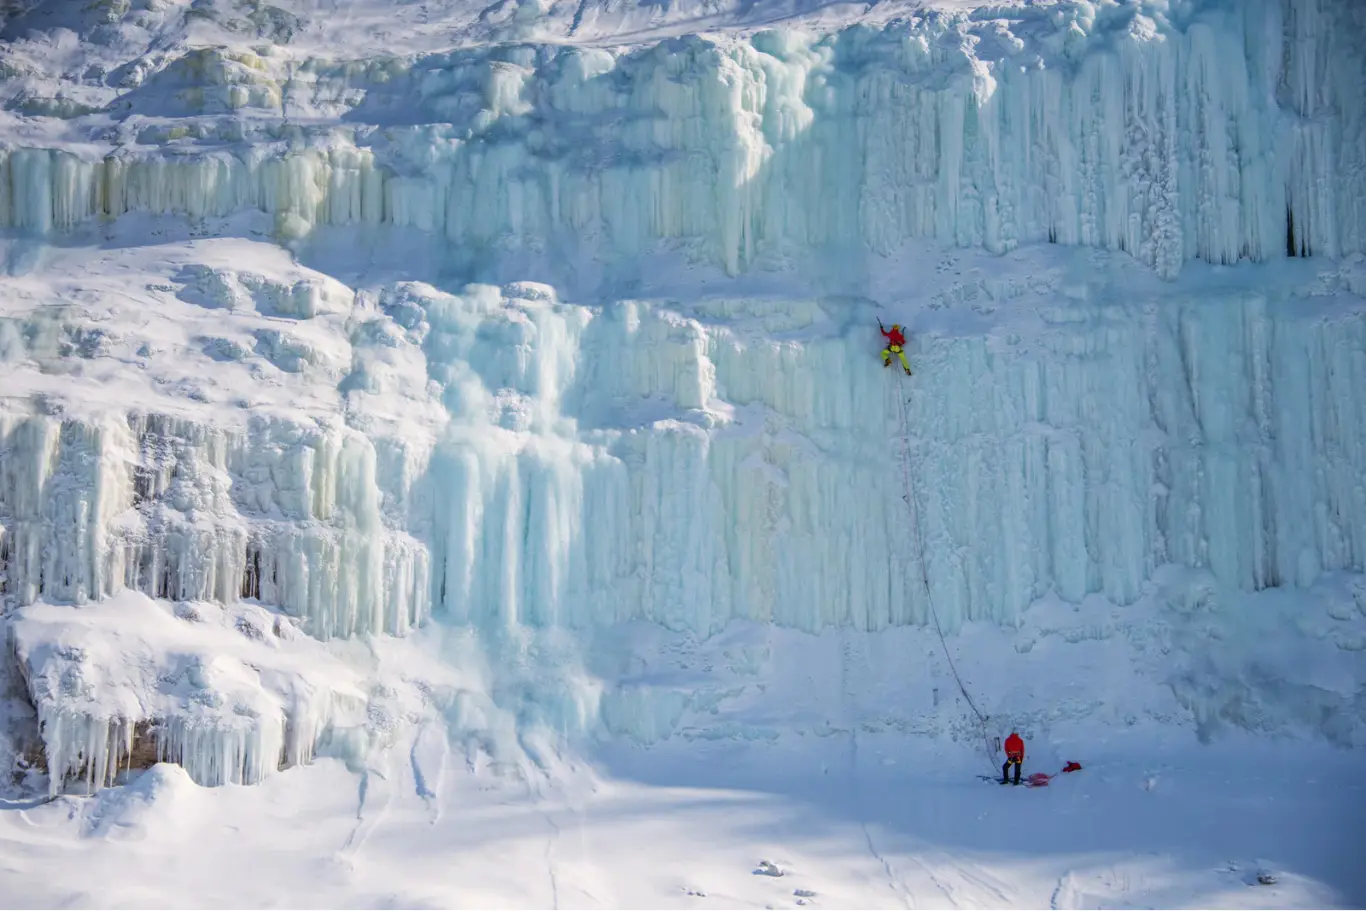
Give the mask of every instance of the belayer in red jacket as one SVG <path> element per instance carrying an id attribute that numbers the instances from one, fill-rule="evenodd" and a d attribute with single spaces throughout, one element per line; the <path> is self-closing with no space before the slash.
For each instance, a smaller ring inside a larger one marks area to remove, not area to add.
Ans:
<path id="1" fill-rule="evenodd" d="M 1008 774 L 1010 767 L 1014 763 L 1014 773 L 1013 784 L 1020 785 L 1022 763 L 1025 751 L 1023 739 L 1013 730 L 1006 740 L 1004 746 L 1007 758 L 1002 770 L 1002 777 L 1001 784 L 1007 784 L 1009 779 Z"/>
<path id="2" fill-rule="evenodd" d="M 899 324 L 894 324 L 890 330 L 884 328 L 879 318 L 879 328 L 889 344 L 882 351 L 884 367 L 890 366 L 892 354 L 896 354 L 899 358 L 904 371 L 908 375 L 912 374 L 904 351 L 905 337 Z"/>

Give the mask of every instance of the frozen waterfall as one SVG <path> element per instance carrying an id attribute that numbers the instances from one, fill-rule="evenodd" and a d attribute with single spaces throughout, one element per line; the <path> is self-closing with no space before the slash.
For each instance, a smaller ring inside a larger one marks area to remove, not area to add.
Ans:
<path id="1" fill-rule="evenodd" d="M 1097 591 L 1121 606 L 1136 600 L 1154 569 L 1168 562 L 1210 569 L 1223 583 L 1247 589 L 1310 584 L 1325 570 L 1366 570 L 1366 323 L 1359 312 L 1330 320 L 1291 302 L 1237 290 L 1110 304 L 1118 290 L 1097 285 L 1076 301 L 1049 304 L 1034 338 L 936 337 L 914 345 L 915 383 L 888 382 L 855 315 L 814 301 L 713 300 L 679 309 L 626 301 L 593 307 L 556 302 L 549 288 L 524 284 L 452 294 L 404 285 L 386 303 L 418 308 L 422 320 L 386 344 L 420 346 L 450 418 L 429 459 L 390 460 L 381 474 L 373 441 L 351 430 L 309 431 L 286 422 L 255 419 L 241 432 L 139 414 L 93 424 L 43 415 L 9 417 L 1 427 L 4 591 L 24 604 L 43 598 L 80 602 L 129 588 L 172 601 L 257 599 L 301 618 L 312 635 L 403 634 L 435 610 L 462 624 L 582 627 L 640 618 L 707 635 L 739 617 L 812 631 L 841 624 L 871 630 L 926 620 L 919 553 L 903 499 L 896 395 L 907 395 L 912 485 L 922 519 L 930 594 L 951 627 L 970 619 L 1007 623 L 1050 589 L 1072 602 Z M 411 499 L 419 486 L 422 504 L 385 516 L 384 498 Z"/>
<path id="2" fill-rule="evenodd" d="M 642 678 L 630 649 L 654 635 L 687 649 L 746 628 L 796 636 L 838 629 L 900 637 L 937 614 L 951 634 L 976 623 L 1015 634 L 1011 655 L 1028 653 L 1057 603 L 1085 618 L 1068 642 L 1113 635 L 1130 608 L 1139 667 L 1202 724 L 1228 704 L 1257 705 L 1266 730 L 1303 721 L 1346 743 L 1366 728 L 1366 393 L 1366 13 L 1349 2 L 1261 0 L 1181 6 L 1071 2 L 974 14 L 926 13 L 892 25 L 683 37 L 619 48 L 526 43 L 356 62 L 223 47 L 140 61 L 118 103 L 62 118 L 0 114 L 13 128 L 0 147 L 0 584 L 9 653 L 41 723 L 55 794 L 68 776 L 102 787 L 139 755 L 180 761 L 201 784 L 245 783 L 329 749 L 352 758 L 430 713 L 490 752 L 525 729 L 664 739 L 693 712 L 717 717 L 770 656 L 767 643 L 717 647 L 731 678 Z M 1328 655 L 1300 680 L 1241 642 L 1208 645 L 1250 604 L 1274 605 L 1247 627 L 1269 637 L 1292 627 Z M 907 325 L 914 378 L 881 369 L 877 318 Z M 1329 617 L 1300 617 L 1292 602 L 1233 598 L 1276 589 L 1318 592 Z M 934 674 L 919 652 L 898 658 L 898 674 Z"/>
<path id="3" fill-rule="evenodd" d="M 184 126 L 148 125 L 117 148 L 29 147 L 12 138 L 0 160 L 0 224 L 46 235 L 132 212 L 173 213 L 200 220 L 254 208 L 275 215 L 279 236 L 296 239 L 316 226 L 398 225 L 443 234 L 456 248 L 514 243 L 573 257 L 592 245 L 623 256 L 644 253 L 655 239 L 688 241 L 735 273 L 767 253 L 848 248 L 857 242 L 882 255 L 917 237 L 1000 252 L 1042 241 L 1126 251 L 1170 278 L 1194 257 L 1214 263 L 1275 260 L 1288 252 L 1335 257 L 1366 250 L 1366 24 L 1353 4 L 1328 0 L 1201 3 L 1184 13 L 1080 2 L 1016 10 L 1017 19 L 933 14 L 886 30 L 855 26 L 827 35 L 773 29 L 730 43 L 692 37 L 616 52 L 589 47 L 515 46 L 357 63 L 310 59 L 292 68 L 249 51 L 200 50 L 150 76 L 128 103 L 133 112 L 174 92 Z"/>

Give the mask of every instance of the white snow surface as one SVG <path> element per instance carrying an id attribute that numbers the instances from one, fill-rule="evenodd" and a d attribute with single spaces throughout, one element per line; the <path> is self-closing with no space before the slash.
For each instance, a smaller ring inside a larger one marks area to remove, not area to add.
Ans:
<path id="1" fill-rule="evenodd" d="M 1366 675 L 1366 7 L 1348 0 L 756 3 L 129 0 L 29 3 L 0 12 L 0 767 L 0 888 L 10 903 L 51 905 L 736 906 L 1361 907 Z M 1044 790 L 999 789 L 971 777 L 999 770 L 994 742 L 1016 727 L 1030 742 L 1029 772 L 1086 763 Z M 913 377 L 881 368 L 877 319 L 907 326 Z"/>
<path id="2" fill-rule="evenodd" d="M 1199 756 L 1158 758 L 1148 740 L 1095 751 L 1097 763 L 1040 789 L 1004 788 L 963 774 L 972 757 L 918 748 L 900 738 L 859 734 L 783 746 L 719 744 L 607 754 L 593 766 L 554 767 L 548 776 L 525 776 L 479 763 L 470 772 L 464 752 L 447 750 L 438 731 L 411 734 L 387 764 L 358 775 L 333 758 L 275 775 L 256 788 L 200 789 L 178 767 L 159 764 L 125 787 L 0 811 L 7 903 L 23 907 L 337 907 L 412 908 L 568 907 L 657 908 L 1359 908 L 1365 886 L 1358 858 L 1361 785 L 1356 756 L 1246 742 L 1209 747 Z M 1263 870 L 1277 876 L 1275 886 L 1256 884 Z M 762 874 L 765 860 L 784 871 L 781 877 Z"/>

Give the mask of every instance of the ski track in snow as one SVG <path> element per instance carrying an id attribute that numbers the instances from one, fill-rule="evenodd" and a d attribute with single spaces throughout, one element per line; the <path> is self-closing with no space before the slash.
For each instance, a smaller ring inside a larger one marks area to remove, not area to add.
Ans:
<path id="1" fill-rule="evenodd" d="M 429 721 L 420 728 L 411 746 L 409 758 L 416 793 L 427 806 L 431 824 L 436 824 L 440 819 L 443 811 L 442 792 L 448 764 L 450 760 L 450 751 L 444 726 Z"/>
<path id="2" fill-rule="evenodd" d="M 953 907 L 961 908 L 1009 907 L 1018 905 L 1018 899 L 1004 882 L 992 875 L 977 864 L 959 859 L 939 851 L 911 852 L 908 857 L 920 867 Z"/>
<path id="3" fill-rule="evenodd" d="M 848 778 L 852 805 L 856 810 L 860 827 L 869 853 L 881 868 L 887 878 L 888 887 L 906 909 L 920 907 L 906 882 L 898 876 L 891 863 L 877 848 L 867 817 L 867 806 L 864 801 L 860 781 L 857 725 L 852 725 L 849 730 L 849 743 Z M 862 639 L 857 639 L 846 631 L 841 631 L 841 659 L 840 664 L 841 690 L 846 701 L 854 701 L 856 683 L 853 672 L 856 660 L 859 670 L 868 670 L 868 662 L 862 647 Z"/>
<path id="4" fill-rule="evenodd" d="M 356 822 L 337 856 L 353 868 L 362 849 L 375 831 L 384 824 L 395 798 L 395 786 L 389 775 L 379 769 L 367 769 L 360 774 L 356 812 Z"/>
<path id="5" fill-rule="evenodd" d="M 1079 907 L 1076 903 L 1076 894 L 1073 873 L 1069 870 L 1059 878 L 1050 898 L 1050 908 L 1058 911 Z"/>
<path id="6" fill-rule="evenodd" d="M 560 909 L 560 889 L 556 869 L 555 850 L 560 838 L 560 827 L 555 821 L 551 813 L 548 811 L 544 813 L 544 818 L 550 830 L 550 834 L 546 841 L 544 857 L 551 897 L 551 908 Z"/>
<path id="7" fill-rule="evenodd" d="M 859 768 L 858 763 L 857 730 L 851 730 L 849 734 L 850 751 L 848 776 L 853 805 L 857 810 L 861 830 L 869 853 L 880 866 L 887 878 L 888 887 L 906 909 L 916 908 L 920 906 L 913 893 L 903 878 L 898 876 L 891 863 L 878 849 L 874 841 L 872 831 L 866 818 L 866 811 L 859 784 Z"/>

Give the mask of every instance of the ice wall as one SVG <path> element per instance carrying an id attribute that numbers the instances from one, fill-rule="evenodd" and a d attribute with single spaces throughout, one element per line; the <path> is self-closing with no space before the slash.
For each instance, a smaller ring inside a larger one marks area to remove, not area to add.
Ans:
<path id="1" fill-rule="evenodd" d="M 1346 0 L 1252 0 L 1246 3 L 1200 3 L 1181 8 L 1080 3 L 988 13 L 934 14 L 882 29 L 855 26 L 827 35 L 767 30 L 744 40 L 685 38 L 628 50 L 516 46 L 359 63 L 312 59 L 290 63 L 241 51 L 195 50 L 192 62 L 156 70 L 110 110 L 184 118 L 183 125 L 129 131 L 118 149 L 17 148 L 13 140 L 0 168 L 0 225 L 46 234 L 136 210 L 214 217 L 252 208 L 275 214 L 283 237 L 301 237 L 317 225 L 405 224 L 445 235 L 456 248 L 528 246 L 570 257 L 589 246 L 629 257 L 661 239 L 686 240 L 736 273 L 767 253 L 862 247 L 886 254 L 913 237 L 1002 251 L 1036 240 L 1125 250 L 1170 278 L 1192 257 L 1218 263 L 1361 251 L 1366 243 L 1366 13 Z M 218 110 L 253 114 L 246 119 L 216 120 Z"/>
<path id="2" fill-rule="evenodd" d="M 619 301 L 593 307 L 561 302 L 547 285 L 473 286 L 461 296 L 410 283 L 380 293 L 372 348 L 420 356 L 449 420 L 432 453 L 330 422 L 313 425 L 258 414 L 241 429 L 218 425 L 206 405 L 200 417 L 12 415 L 0 419 L 0 592 L 18 602 L 95 600 L 127 588 L 174 601 L 250 599 L 286 610 L 318 638 L 408 631 L 437 609 L 458 625 L 586 628 L 639 617 L 705 635 L 740 617 L 813 631 L 832 625 L 874 630 L 927 620 L 926 588 L 951 628 L 973 618 L 1005 623 L 1050 589 L 1073 603 L 1097 591 L 1120 605 L 1137 600 L 1153 570 L 1166 563 L 1206 568 L 1231 588 L 1307 586 L 1325 570 L 1366 570 L 1366 402 L 1366 326 L 1359 311 L 1236 289 L 1127 294 L 1099 276 L 1064 300 L 1015 296 L 1013 304 L 1039 306 L 1043 322 L 1030 333 L 918 337 L 915 381 L 893 382 L 870 355 L 867 322 L 845 302 L 716 297 L 685 303 Z M 903 502 L 899 395 L 905 396 L 913 512 Z"/>
<path id="3" fill-rule="evenodd" d="M 194 781 L 207 786 L 254 783 L 278 769 L 310 762 L 327 729 L 364 729 L 366 697 L 359 675 L 285 621 L 254 605 L 165 604 L 129 590 L 100 602 L 73 609 L 64 605 L 42 604 L 20 610 L 9 625 L 7 644 L 36 707 L 44 741 L 51 794 L 61 793 L 65 779 L 82 780 L 88 790 L 108 786 L 133 763 L 168 761 L 182 765 Z"/>
<path id="4" fill-rule="evenodd" d="M 78 306 L 67 342 L 39 356 L 31 340 L 59 269 L 7 246 L 0 329 L 0 598 L 23 607 L 9 622 L 56 772 L 104 785 L 129 761 L 138 724 L 156 724 L 156 748 L 204 783 L 256 780 L 283 762 L 306 761 L 332 724 L 332 695 L 297 691 L 311 669 L 270 663 L 295 645 L 241 631 L 242 609 L 280 609 L 318 639 L 360 638 L 375 651 L 436 615 L 466 638 L 445 660 L 483 675 L 452 689 L 452 725 L 519 743 L 518 725 L 662 738 L 707 696 L 588 673 L 585 643 L 622 621 L 648 620 L 683 637 L 706 637 L 738 619 L 803 631 L 920 626 L 932 602 L 950 632 L 975 619 L 1020 629 L 1024 608 L 1051 594 L 1071 606 L 1099 593 L 1107 611 L 1151 593 L 1158 567 L 1179 563 L 1232 590 L 1309 585 L 1327 571 L 1366 572 L 1366 326 L 1360 258 L 1333 288 L 1247 266 L 1154 287 L 1111 256 L 1034 249 L 994 260 L 992 280 L 952 282 L 964 259 L 923 260 L 919 239 L 1002 254 L 1040 242 L 1126 252 L 1169 280 L 1187 263 L 1320 256 L 1326 276 L 1366 244 L 1365 12 L 1349 2 L 1253 2 L 1184 6 L 1063 3 L 988 15 L 929 15 L 886 28 L 682 39 L 627 49 L 525 45 L 358 62 L 200 48 L 146 71 L 104 116 L 22 123 L 0 150 L 0 229 L 54 240 L 100 219 L 113 239 L 151 213 L 206 219 L 259 210 L 273 215 L 277 239 L 343 238 L 344 257 L 397 226 L 445 239 L 450 260 L 562 282 L 434 287 L 345 263 L 356 289 L 321 277 L 273 282 L 239 268 L 269 245 L 245 243 L 228 269 L 198 263 L 91 297 L 126 295 L 160 323 L 107 310 L 98 317 L 119 341 L 82 354 Z M 885 287 L 907 255 L 928 266 L 900 272 L 882 315 L 913 319 L 914 382 L 878 367 L 870 301 L 808 295 L 806 277 L 861 273 L 849 283 Z M 1255 648 L 1193 664 L 1178 690 L 1191 712 L 1239 711 Z M 672 288 L 657 241 L 682 241 L 731 273 L 792 264 L 765 296 L 743 282 Z M 228 639 L 161 648 L 168 602 L 210 613 L 257 645 L 221 665 L 206 659 Z M 1354 735 L 1357 676 L 1342 672 L 1328 688 L 1311 677 L 1277 718 L 1332 713 L 1344 743 Z M 578 270 L 661 275 L 645 291 L 572 280 Z M 136 615 L 158 632 L 115 654 L 101 637 Z M 122 357 L 118 393 L 83 403 L 98 368 Z M 438 436 L 433 446 L 403 438 L 404 419 L 415 412 Z M 1321 640 L 1353 655 L 1365 640 L 1336 628 Z M 269 407 L 247 394 L 263 376 L 279 386 Z M 176 392 L 195 370 L 222 381 Z M 104 632 L 89 639 L 86 620 L 106 607 Z M 293 245 L 316 265 L 330 250 Z M 909 461 L 899 461 L 904 407 Z M 100 675 L 128 664 L 144 676 Z M 1206 641 L 1193 620 L 1186 648 Z"/>
<path id="5" fill-rule="evenodd" d="M 100 785 L 129 759 L 128 739 L 138 722 L 157 722 L 157 748 L 184 759 L 197 781 L 257 780 L 281 748 L 289 714 L 275 689 L 240 688 L 254 722 L 234 722 L 230 701 L 183 731 L 197 704 L 177 690 L 148 705 L 137 681 L 103 680 L 104 700 L 81 702 L 58 685 L 72 660 L 89 677 L 101 663 L 43 646 L 62 618 L 82 637 L 87 606 L 44 604 L 114 598 L 108 623 L 117 624 L 129 589 L 176 603 L 258 604 L 294 615 L 315 638 L 406 634 L 432 614 L 471 637 L 451 662 L 482 670 L 456 702 L 488 698 L 453 722 L 524 724 L 666 737 L 690 698 L 676 689 L 601 683 L 583 668 L 585 644 L 622 621 L 648 620 L 685 637 L 709 637 L 736 619 L 803 631 L 916 627 L 928 620 L 929 597 L 950 633 L 972 619 L 1018 628 L 1041 597 L 1080 605 L 1097 592 L 1109 610 L 1151 592 L 1154 572 L 1169 562 L 1208 571 L 1209 584 L 1230 590 L 1312 585 L 1325 571 L 1366 572 L 1366 399 L 1366 330 L 1359 269 L 1317 296 L 1224 285 L 1142 285 L 1127 274 L 1088 270 L 1065 281 L 931 280 L 924 290 L 936 301 L 971 299 L 974 312 L 1002 306 L 1038 319 L 1007 318 L 993 331 L 914 334 L 914 380 L 881 369 L 866 306 L 844 300 L 703 296 L 683 301 L 562 302 L 548 285 L 471 286 L 459 295 L 408 282 L 381 290 L 367 307 L 353 360 L 419 357 L 447 420 L 432 450 L 403 455 L 392 441 L 321 419 L 315 424 L 260 414 L 238 427 L 207 403 L 182 403 L 184 414 L 62 415 L 60 375 L 50 386 L 49 412 L 6 416 L 0 436 L 0 580 L 29 632 L 23 659 L 57 765 Z M 1191 710 L 1251 704 L 1225 685 L 1231 658 L 1197 676 Z M 913 512 L 903 500 L 899 395 L 905 397 Z M 393 390 L 382 382 L 358 384 L 347 408 L 355 415 Z M 308 721 L 292 755 L 304 756 L 329 729 Z M 1261 693 L 1267 717 L 1298 717 Z M 1350 742 L 1354 721 L 1335 707 L 1335 726 Z M 1333 632 L 1325 647 L 1360 648 L 1350 635 Z"/>
<path id="6" fill-rule="evenodd" d="M 1324 570 L 1366 568 L 1366 509 L 1359 480 L 1366 468 L 1366 340 L 1361 308 L 1335 308 L 1341 297 L 1268 299 L 1248 290 L 1127 293 L 1098 279 L 1055 304 L 1036 298 L 1045 324 L 1032 334 L 916 336 L 914 383 L 882 370 L 872 356 L 867 324 L 847 302 L 713 298 L 682 303 L 620 302 L 593 308 L 559 302 L 546 286 L 473 287 L 459 296 L 406 284 L 380 295 L 381 345 L 420 348 L 450 420 L 430 460 L 377 459 L 363 434 L 260 418 L 242 431 L 184 418 L 10 417 L 0 438 L 0 569 L 9 598 L 47 601 L 13 615 L 52 769 L 101 787 L 130 762 L 137 725 L 153 724 L 157 754 L 182 762 L 198 782 L 256 781 L 283 762 L 305 761 L 331 729 L 328 712 L 293 702 L 282 682 L 314 678 L 307 666 L 254 677 L 297 645 L 212 668 L 220 643 L 199 643 L 190 677 L 157 631 L 129 652 L 130 587 L 175 602 L 252 600 L 297 616 L 315 637 L 404 633 L 432 612 L 473 637 L 458 660 L 486 668 L 481 684 L 460 690 L 456 723 L 492 738 L 516 723 L 664 738 L 710 694 L 671 686 L 595 683 L 579 667 L 585 642 L 619 621 L 647 619 L 686 636 L 708 636 L 736 618 L 806 631 L 917 626 L 928 616 L 920 557 L 938 613 L 951 631 L 970 618 L 1018 626 L 1024 608 L 1050 592 L 1073 604 L 1098 591 L 1107 606 L 1133 601 L 1164 562 L 1208 568 L 1212 586 L 1308 585 Z M 1226 682 L 1242 672 L 1225 650 L 1212 668 L 1195 661 L 1181 692 L 1204 723 L 1260 705 L 1254 720 L 1300 718 L 1265 692 L 1250 700 Z M 917 527 L 901 499 L 897 394 L 907 395 Z M 1356 721 L 1313 683 L 1294 692 L 1302 705 L 1324 707 L 1347 743 Z M 88 612 L 99 608 L 105 627 L 91 631 Z M 1362 647 L 1334 630 L 1338 649 Z M 162 689 L 167 676 L 196 684 Z"/>
<path id="7" fill-rule="evenodd" d="M 426 312 L 443 351 L 460 353 L 447 394 L 453 434 L 432 465 L 441 503 L 434 570 L 443 606 L 459 623 L 584 626 L 639 617 L 706 635 L 739 617 L 814 631 L 830 625 L 872 629 L 927 621 L 921 554 L 939 616 L 952 626 L 973 618 L 1012 624 L 1025 606 L 1051 589 L 1073 603 L 1096 591 L 1119 605 L 1137 600 L 1154 568 L 1169 562 L 1208 569 L 1234 589 L 1308 584 L 1326 569 L 1366 570 L 1366 405 L 1357 390 L 1366 378 L 1366 326 L 1359 313 L 1332 322 L 1272 306 L 1257 293 L 1231 291 L 1163 302 L 1161 317 L 1143 316 L 1142 303 L 1108 308 L 1080 301 L 1046 310 L 1051 329 L 1013 350 L 988 336 L 930 342 L 918 353 L 915 386 L 896 384 L 870 359 L 862 332 L 848 334 L 815 302 L 712 301 L 692 313 L 625 303 L 597 312 L 483 290 L 461 297 L 435 296 Z M 909 395 L 910 471 L 920 529 L 902 499 L 897 394 Z M 756 318 L 801 342 L 741 336 L 731 327 Z"/>
<path id="8" fill-rule="evenodd" d="M 213 426 L 211 422 L 135 413 L 91 422 L 44 415 L 0 415 L 0 594 L 25 605 L 40 599 L 81 603 L 130 589 L 173 601 L 256 599 L 304 619 L 307 631 L 321 638 L 376 632 L 402 634 L 425 619 L 430 609 L 427 551 L 401 524 L 382 516 L 374 443 L 362 435 L 338 426 L 317 429 L 261 417 L 241 433 Z M 404 497 L 406 477 L 388 477 L 390 496 Z"/>

